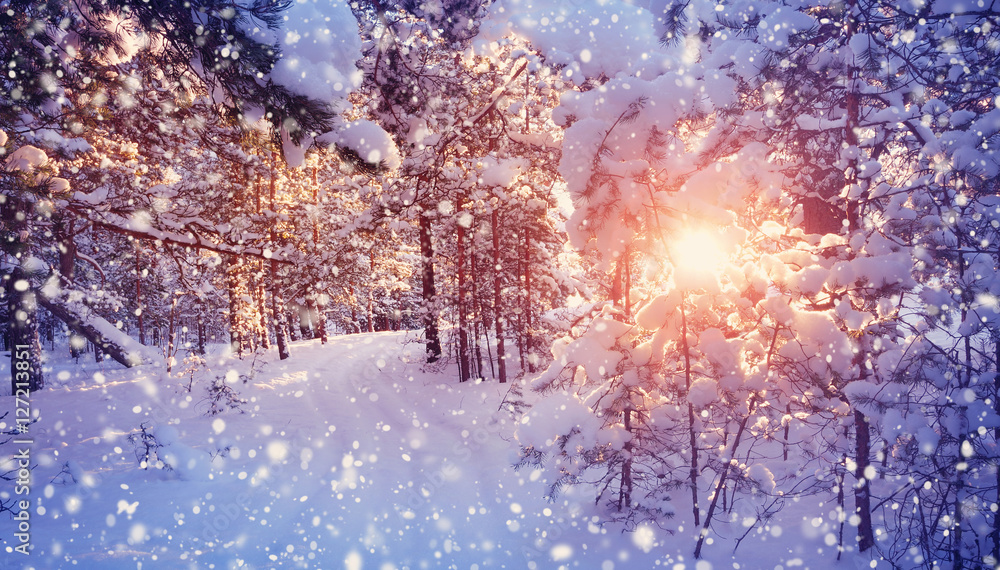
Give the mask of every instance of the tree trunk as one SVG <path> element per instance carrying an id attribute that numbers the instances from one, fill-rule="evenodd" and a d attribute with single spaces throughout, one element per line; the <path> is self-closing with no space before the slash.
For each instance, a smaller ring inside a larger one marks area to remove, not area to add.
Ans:
<path id="1" fill-rule="evenodd" d="M 204 314 L 204 308 L 203 301 L 199 300 L 198 302 L 197 325 L 197 353 L 200 355 L 206 355 L 206 328 Z"/>
<path id="2" fill-rule="evenodd" d="M 839 517 L 840 521 L 838 535 L 838 554 L 836 560 L 840 560 L 844 550 L 844 535 L 845 523 L 847 519 L 845 483 L 847 479 L 846 470 L 846 463 L 847 459 L 846 453 L 842 462 L 844 466 L 842 471 L 839 464 L 836 468 L 837 486 L 837 504 L 839 508 Z M 849 437 L 849 427 L 844 426 L 845 437 Z"/>
<path id="3" fill-rule="evenodd" d="M 994 332 L 993 346 L 994 362 L 996 373 L 993 377 L 993 411 L 1000 416 L 1000 334 Z M 990 531 L 990 539 L 992 543 L 990 551 L 994 566 L 1000 565 L 1000 511 L 993 512 L 993 527 Z M 994 483 L 995 503 L 1000 504 L 1000 469 L 994 469 Z M 993 441 L 1000 441 L 1000 427 L 995 427 L 993 431 Z M 994 456 L 993 462 L 998 461 Z"/>
<path id="4" fill-rule="evenodd" d="M 259 346 L 265 350 L 269 350 L 270 346 L 270 339 L 266 303 L 266 293 L 264 284 L 262 283 L 255 287 L 256 294 L 255 296 L 258 307 L 259 319 L 258 323 L 259 337 Z M 260 274 L 263 274 L 263 262 L 261 262 Z"/>
<path id="5" fill-rule="evenodd" d="M 280 294 L 277 271 L 277 261 L 272 257 L 270 261 L 271 306 L 272 318 L 279 355 L 279 360 L 286 360 L 290 356 L 284 320 L 284 304 Z M 272 162 L 269 179 L 269 207 L 272 212 L 275 210 L 276 188 L 274 156 L 272 153 Z M 277 240 L 273 222 L 269 230 L 269 239 L 273 251 L 277 247 Z"/>
<path id="6" fill-rule="evenodd" d="M 367 311 L 367 328 L 369 333 L 373 333 L 376 332 L 374 309 L 374 303 L 373 292 L 369 289 L 368 293 L 367 304 L 366 313 Z"/>
<path id="7" fill-rule="evenodd" d="M 1000 334 L 994 333 L 996 337 L 994 341 L 995 345 L 995 363 L 996 373 L 994 377 L 992 398 L 994 410 L 997 415 L 1000 415 Z M 1000 565 L 1000 511 L 992 513 L 993 519 L 993 525 L 990 533 L 992 544 L 991 552 L 994 565 Z M 995 469 L 995 503 L 1000 504 L 1000 469 Z M 1000 442 L 1000 427 L 994 428 L 994 442 Z M 995 457 L 993 461 L 997 461 Z"/>
<path id="8" fill-rule="evenodd" d="M 137 240 L 135 251 L 136 291 L 136 310 L 139 339 L 140 344 L 146 345 L 144 322 L 144 312 L 142 304 L 142 293 L 141 280 L 142 276 L 141 263 L 141 245 Z"/>
<path id="9" fill-rule="evenodd" d="M 57 241 L 59 274 L 60 287 L 64 289 L 72 286 L 75 274 L 75 264 L 77 253 L 77 248 L 73 234 L 74 230 L 72 221 L 63 220 L 61 216 L 56 216 L 53 225 L 53 234 Z M 83 336 L 79 330 L 70 327 L 70 355 L 74 358 L 81 356 L 81 344 L 83 344 Z M 141 311 L 138 316 L 141 326 Z"/>
<path id="10" fill-rule="evenodd" d="M 507 379 L 506 370 L 506 354 L 504 338 L 504 319 L 501 308 L 502 287 L 501 261 L 499 247 L 499 225 L 498 212 L 495 208 L 491 215 L 492 222 L 494 290 L 494 315 L 498 368 L 498 378 L 500 383 L 505 383 Z"/>
<path id="11" fill-rule="evenodd" d="M 303 340 L 313 338 L 312 326 L 310 313 L 307 308 L 303 306 L 299 306 L 298 311 L 298 321 L 300 332 L 300 338 Z"/>
<path id="12" fill-rule="evenodd" d="M 484 371 L 482 349 L 480 341 L 485 330 L 484 313 L 483 308 L 479 300 L 478 279 L 471 279 L 470 304 L 474 311 L 474 315 L 470 318 L 472 330 L 473 354 L 473 378 L 484 378 Z M 475 233 L 471 235 L 470 260 L 470 275 L 478 275 L 476 239 Z"/>
<path id="13" fill-rule="evenodd" d="M 956 485 L 954 507 L 953 506 L 955 520 L 953 534 L 954 545 L 953 556 L 953 569 L 958 570 L 965 568 L 965 557 L 963 541 L 965 514 L 966 486 L 965 475 L 968 471 L 967 460 L 964 456 L 963 451 L 968 441 L 969 428 L 968 413 L 968 406 L 960 405 L 958 409 L 959 430 L 958 453 L 955 459 L 957 465 L 965 464 L 966 468 L 956 467 Z M 970 334 L 966 334 L 963 339 L 964 351 L 964 372 L 961 376 L 961 382 L 959 388 L 963 390 L 968 389 L 972 384 L 972 373 L 973 367 L 971 339 Z M 962 293 L 961 318 L 964 323 L 968 317 L 968 307 L 974 302 L 968 289 L 963 288 Z M 964 255 L 960 252 L 958 257 L 960 282 L 964 282 L 965 272 L 965 262 Z"/>
<path id="14" fill-rule="evenodd" d="M 628 247 L 626 246 L 624 254 L 624 266 L 623 270 L 624 276 L 624 285 L 623 289 L 624 299 L 624 305 L 625 313 L 627 316 L 631 315 L 631 267 Z"/>
<path id="15" fill-rule="evenodd" d="M 854 410 L 856 450 L 855 457 L 856 467 L 854 475 L 858 483 L 855 489 L 855 508 L 860 520 L 858 527 L 858 545 L 859 551 L 863 552 L 874 546 L 874 537 L 871 512 L 870 483 L 866 475 L 866 471 L 870 464 L 869 458 L 870 454 L 870 426 L 868 420 L 860 410 Z"/>
<path id="16" fill-rule="evenodd" d="M 289 337 L 290 341 L 294 342 L 301 339 L 298 335 L 300 328 L 299 324 L 297 323 L 299 316 L 298 311 L 293 308 L 287 311 L 285 316 L 288 329 Z"/>
<path id="17" fill-rule="evenodd" d="M 469 344 L 467 327 L 468 315 L 466 302 L 465 243 L 465 228 L 459 223 L 457 230 L 457 255 L 456 264 L 458 293 L 457 298 L 458 322 L 458 334 L 459 346 L 458 351 L 459 379 L 461 383 L 470 379 Z"/>
<path id="18" fill-rule="evenodd" d="M 227 281 L 227 289 L 229 300 L 229 328 L 231 348 L 241 359 L 247 348 L 246 330 L 241 318 L 241 306 L 240 267 L 242 260 L 232 253 L 226 257 L 227 263 L 226 271 Z"/>
<path id="19" fill-rule="evenodd" d="M 284 321 L 284 307 L 279 290 L 277 276 L 277 261 L 272 259 L 270 263 L 271 297 L 271 304 L 272 322 L 274 327 L 277 346 L 280 360 L 286 359 L 290 356 Z"/>
<path id="20" fill-rule="evenodd" d="M 623 295 L 622 292 L 623 287 L 622 280 L 622 271 L 623 269 L 622 257 L 615 261 L 615 266 L 610 296 L 613 306 L 621 307 Z"/>
<path id="21" fill-rule="evenodd" d="M 168 328 L 168 333 L 166 357 L 167 367 L 167 374 L 171 372 L 174 361 L 174 357 L 176 349 L 176 328 L 175 324 L 176 318 L 176 311 L 178 303 L 178 298 L 176 294 L 172 300 L 169 313 Z"/>
<path id="22" fill-rule="evenodd" d="M 623 447 L 623 453 L 625 457 L 622 468 L 618 506 L 618 512 L 631 507 L 631 495 L 633 486 L 632 475 L 632 444 L 631 439 L 626 441 Z M 632 412 L 631 408 L 623 411 L 624 428 L 627 434 L 632 435 L 631 427 Z"/>
<path id="23" fill-rule="evenodd" d="M 858 482 L 855 492 L 855 507 L 860 519 L 858 530 L 858 551 L 865 552 L 874 545 L 874 535 L 871 514 L 870 482 L 865 473 L 870 464 L 871 442 L 870 428 L 868 420 L 860 410 L 854 410 L 856 446 L 855 456 L 856 466 L 855 477 Z M 849 147 L 857 146 L 859 142 L 857 132 L 860 116 L 860 96 L 857 82 L 858 68 L 851 64 L 848 68 L 848 83 L 846 93 L 846 121 L 844 133 L 844 140 Z M 860 229 L 860 206 L 855 200 L 848 200 L 845 205 L 848 234 Z M 856 21 L 854 15 L 856 0 L 850 0 L 848 4 L 847 23 L 847 41 L 849 44 L 855 31 Z M 859 159 L 856 157 L 851 160 L 851 167 L 845 181 L 848 187 L 858 183 Z M 867 370 L 864 360 L 866 356 L 861 356 L 860 361 L 861 381 L 866 380 Z M 860 355 L 871 354 L 863 345 Z"/>
<path id="24" fill-rule="evenodd" d="M 11 241 L 6 250 L 18 263 L 7 276 L 6 291 L 8 315 L 8 330 L 11 352 L 11 367 L 12 395 L 16 395 L 18 386 L 34 391 L 44 388 L 44 378 L 41 365 L 41 346 L 38 330 L 37 299 L 30 283 L 30 276 L 22 265 L 30 254 L 29 242 L 31 229 L 29 221 L 33 216 L 33 204 L 20 198 L 13 191 L 2 205 L 3 218 L 0 223 L 8 228 Z"/>
<path id="25" fill-rule="evenodd" d="M 422 293 L 424 304 L 424 319 L 426 343 L 426 362 L 431 363 L 436 362 L 441 356 L 442 352 L 439 337 L 436 303 L 436 292 L 433 259 L 434 253 L 433 249 L 430 218 L 422 211 L 419 217 L 419 240 L 421 255 L 423 259 L 422 270 Z"/>
<path id="26" fill-rule="evenodd" d="M 524 330 L 526 350 L 528 354 L 528 372 L 535 372 L 536 368 L 534 350 L 534 342 L 532 330 L 532 300 L 531 277 L 531 260 L 530 237 L 526 231 L 525 236 L 525 244 L 523 257 L 524 265 L 524 273 L 525 305 L 524 309 L 525 319 L 525 330 Z"/>
<path id="27" fill-rule="evenodd" d="M 44 379 L 41 363 L 41 345 L 38 333 L 37 297 L 28 285 L 30 276 L 19 266 L 15 266 L 9 276 L 7 287 L 8 331 L 11 351 L 11 363 L 10 361 L 12 395 L 18 394 L 18 389 L 35 391 L 44 388 Z"/>
<path id="28" fill-rule="evenodd" d="M 527 349 L 526 344 L 525 333 L 526 329 L 524 307 L 524 289 L 523 285 L 527 264 L 525 257 L 526 249 L 522 249 L 516 257 L 516 273 L 517 293 L 515 297 L 517 299 L 514 304 L 517 317 L 517 323 L 515 327 L 515 340 L 518 352 L 520 371 L 527 371 L 526 357 Z M 519 237 L 516 232 L 512 236 L 516 243 Z"/>

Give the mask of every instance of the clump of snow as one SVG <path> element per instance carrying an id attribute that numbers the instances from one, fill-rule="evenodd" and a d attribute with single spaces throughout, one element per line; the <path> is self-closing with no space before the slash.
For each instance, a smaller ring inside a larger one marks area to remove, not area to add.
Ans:
<path id="1" fill-rule="evenodd" d="M 92 151 L 93 147 L 83 137 L 67 138 L 63 132 L 52 129 L 36 129 L 28 135 L 29 140 L 33 140 L 39 143 L 43 147 L 51 149 L 57 149 L 72 154 L 87 152 Z"/>
<path id="2" fill-rule="evenodd" d="M 304 164 L 307 145 L 300 145 L 293 142 L 290 133 L 285 129 L 281 129 L 280 134 L 282 155 L 287 165 L 292 168 L 296 168 Z"/>
<path id="3" fill-rule="evenodd" d="M 30 173 L 48 161 L 48 156 L 44 151 L 31 145 L 26 145 L 18 148 L 11 153 L 7 158 L 5 162 L 5 169 L 9 171 L 18 171 Z"/>
<path id="4" fill-rule="evenodd" d="M 371 164 L 382 164 L 392 171 L 401 165 L 401 156 L 395 143 L 388 133 L 378 125 L 371 121 L 361 119 L 348 123 L 338 130 L 319 137 L 319 141 L 326 144 L 336 144 L 356 152 L 361 159 Z"/>
<path id="5" fill-rule="evenodd" d="M 59 177 L 52 177 L 49 181 L 49 190 L 54 194 L 58 195 L 66 192 L 70 189 L 70 185 L 69 181 L 63 178 Z"/>
<path id="6" fill-rule="evenodd" d="M 750 466 L 747 470 L 747 476 L 756 483 L 757 483 L 762 491 L 766 493 L 770 493 L 774 491 L 776 485 L 773 473 L 763 464 L 757 463 Z"/>
<path id="7" fill-rule="evenodd" d="M 558 436 L 571 433 L 571 443 L 567 442 L 564 447 L 575 450 L 577 446 L 584 448 L 590 448 L 598 444 L 598 436 L 605 437 L 609 436 L 600 429 L 600 421 L 584 403 L 573 394 L 556 394 L 541 401 L 526 415 L 517 432 L 518 441 L 525 447 L 532 447 L 543 450 L 553 447 Z"/>
<path id="8" fill-rule="evenodd" d="M 704 408 L 713 402 L 718 399 L 718 387 L 715 381 L 710 378 L 700 378 L 692 382 L 687 398 L 689 402 L 696 408 Z"/>
<path id="9" fill-rule="evenodd" d="M 758 26 L 760 43 L 774 50 L 780 50 L 789 47 L 789 37 L 794 34 L 802 33 L 818 27 L 818 22 L 812 17 L 805 13 L 786 6 L 779 6 L 763 19 Z M 864 37 L 861 33 L 855 37 Z"/>
<path id="10" fill-rule="evenodd" d="M 674 290 L 669 293 L 660 294 L 643 307 L 636 315 L 636 323 L 641 327 L 647 330 L 656 330 L 664 326 L 667 320 L 675 311 L 679 305 L 681 300 L 681 296 L 679 291 Z"/>
<path id="11" fill-rule="evenodd" d="M 929 456 L 934 454 L 937 448 L 941 438 L 940 434 L 930 426 L 925 426 L 918 429 L 914 435 L 915 435 L 919 451 L 923 454 Z"/>
<path id="12" fill-rule="evenodd" d="M 180 479 L 188 481 L 207 481 L 211 470 L 210 457 L 206 452 L 195 449 L 183 443 L 176 427 L 166 424 L 162 424 L 154 427 L 151 432 L 160 446 L 156 451 L 157 457 L 169 469 L 177 473 Z"/>
<path id="13" fill-rule="evenodd" d="M 61 293 L 57 282 L 50 280 L 45 285 L 43 292 L 52 300 L 63 304 L 65 308 L 82 322 L 93 326 L 100 334 L 104 338 L 123 350 L 133 365 L 162 362 L 162 356 L 156 348 L 144 345 L 134 339 L 98 314 L 92 308 L 81 302 L 62 299 L 57 298 Z"/>
<path id="14" fill-rule="evenodd" d="M 483 168 L 480 175 L 480 179 L 482 184 L 488 187 L 496 187 L 507 188 L 514 184 L 527 165 L 523 159 L 506 159 L 502 160 L 487 156 L 480 159 L 483 164 Z"/>
<path id="15" fill-rule="evenodd" d="M 285 22 L 277 40 L 277 45 L 282 52 L 282 57 L 270 74 L 271 79 L 296 93 L 323 101 L 341 100 L 361 83 L 362 75 L 354 64 L 361 56 L 361 41 L 358 33 L 356 20 L 348 4 L 340 0 L 296 0 L 285 13 Z"/>
<path id="16" fill-rule="evenodd" d="M 20 266 L 27 272 L 33 274 L 42 274 L 48 271 L 49 267 L 47 263 L 42 259 L 36 256 L 29 256 L 23 259 Z"/>
<path id="17" fill-rule="evenodd" d="M 176 427 L 168 424 L 164 424 L 154 427 L 151 431 L 158 443 L 165 446 L 177 444 L 180 439 L 180 435 Z"/>
<path id="18" fill-rule="evenodd" d="M 656 19 L 647 9 L 616 0 L 562 0 L 555 2 L 536 2 L 529 0 L 501 0 L 492 7 L 490 15 L 480 28 L 480 41 L 486 43 L 511 35 L 522 37 L 544 52 L 551 63 L 566 66 L 562 75 L 570 81 L 582 83 L 586 78 L 604 75 L 614 77 L 620 74 L 655 76 L 674 63 L 664 56 L 654 24 Z M 480 51 L 487 51 L 487 47 L 481 46 Z"/>

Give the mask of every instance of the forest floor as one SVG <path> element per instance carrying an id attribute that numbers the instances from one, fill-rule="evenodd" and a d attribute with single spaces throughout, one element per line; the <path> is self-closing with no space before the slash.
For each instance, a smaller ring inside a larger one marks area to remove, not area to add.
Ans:
<path id="1" fill-rule="evenodd" d="M 627 533 L 617 524 L 600 525 L 588 489 L 571 489 L 549 503 L 541 470 L 517 469 L 516 418 L 503 406 L 510 384 L 457 382 L 453 368 L 422 364 L 422 347 L 403 332 L 339 336 L 324 346 L 313 340 L 293 344 L 291 359 L 279 361 L 273 351 L 255 359 L 238 360 L 221 353 L 210 356 L 187 390 L 191 378 L 150 366 L 131 369 L 49 357 L 46 389 L 31 395 L 30 406 L 40 419 L 29 426 L 30 445 L 0 445 L 0 474 L 16 467 L 13 457 L 27 447 L 32 466 L 28 495 L 14 495 L 14 482 L 0 482 L 0 499 L 30 499 L 30 555 L 12 551 L 19 543 L 10 511 L 0 514 L 3 568 L 419 568 L 667 568 L 708 569 L 871 568 L 871 559 L 849 554 L 836 562 L 836 512 L 818 499 L 789 503 L 774 520 L 756 525 L 734 551 L 736 539 L 747 531 L 738 523 L 720 525 L 698 562 L 691 558 L 696 535 L 683 521 L 690 508 L 679 501 L 669 530 L 647 525 Z M 246 403 L 211 417 L 206 385 L 228 374 L 229 385 Z M 135 437 L 144 429 L 161 445 L 141 468 L 145 447 Z M 0 396 L 0 414 L 15 407 L 14 397 Z M 13 427 L 13 412 L 0 422 L 4 432 Z M 854 537 L 849 525 L 844 538 Z"/>

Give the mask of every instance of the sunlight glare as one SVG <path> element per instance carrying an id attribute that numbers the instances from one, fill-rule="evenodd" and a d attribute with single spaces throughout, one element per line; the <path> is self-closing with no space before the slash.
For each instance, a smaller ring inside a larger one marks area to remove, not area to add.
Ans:
<path id="1" fill-rule="evenodd" d="M 717 234 L 706 230 L 692 230 L 684 233 L 671 241 L 671 257 L 676 269 L 683 272 L 716 274 L 727 261 L 728 256 L 724 246 Z"/>

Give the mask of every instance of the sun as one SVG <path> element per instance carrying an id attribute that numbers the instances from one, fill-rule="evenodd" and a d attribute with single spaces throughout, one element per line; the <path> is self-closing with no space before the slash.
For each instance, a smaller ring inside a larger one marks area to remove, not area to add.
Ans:
<path id="1" fill-rule="evenodd" d="M 719 233 L 704 229 L 691 229 L 677 235 L 668 241 L 670 256 L 674 268 L 675 278 L 682 278 L 687 277 L 686 281 L 700 282 L 707 278 L 713 279 L 718 276 L 729 259 L 729 254 Z"/>

